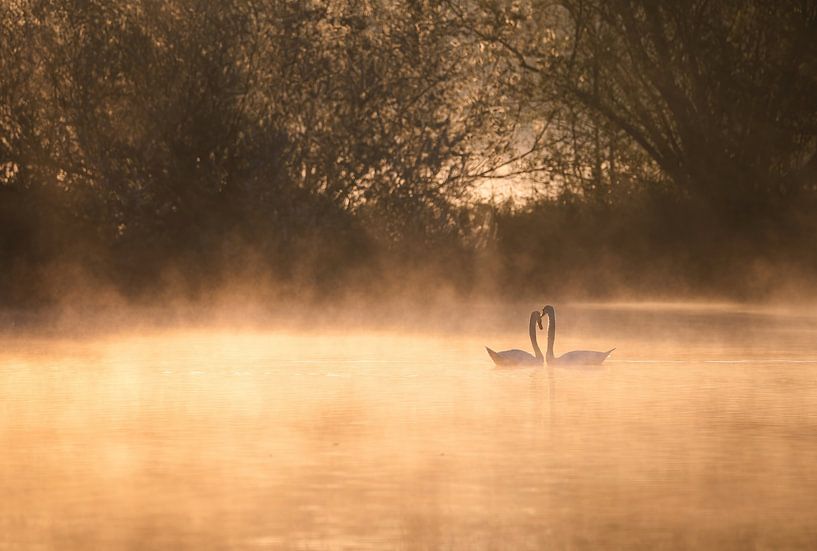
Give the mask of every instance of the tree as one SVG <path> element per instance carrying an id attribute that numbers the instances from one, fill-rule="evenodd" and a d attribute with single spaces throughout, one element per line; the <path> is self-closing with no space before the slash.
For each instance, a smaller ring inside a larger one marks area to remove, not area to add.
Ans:
<path id="1" fill-rule="evenodd" d="M 566 0 L 553 3 L 487 2 L 478 10 L 462 10 L 464 22 L 483 40 L 496 45 L 538 84 L 537 103 L 545 107 L 538 118 L 551 121 L 553 108 L 560 114 L 557 119 L 570 120 L 563 115 L 577 111 L 577 120 L 591 122 L 583 140 L 574 141 L 575 153 L 588 152 L 587 172 L 600 174 L 603 137 L 622 136 L 641 150 L 651 162 L 685 194 L 706 204 L 739 225 L 768 212 L 783 212 L 806 193 L 814 193 L 817 174 L 817 67 L 811 41 L 817 33 L 817 3 L 806 1 L 769 4 L 762 2 L 723 2 L 659 3 L 637 0 L 605 2 Z M 612 156 L 605 165 L 609 173 L 616 164 Z"/>

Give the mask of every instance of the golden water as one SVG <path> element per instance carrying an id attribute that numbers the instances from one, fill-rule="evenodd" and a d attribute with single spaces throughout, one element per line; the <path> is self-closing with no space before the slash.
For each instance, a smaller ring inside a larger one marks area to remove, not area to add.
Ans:
<path id="1" fill-rule="evenodd" d="M 603 369 L 493 369 L 482 346 L 527 348 L 527 311 L 519 311 L 519 327 L 500 328 L 471 317 L 467 333 L 316 332 L 197 330 L 83 339 L 7 336 L 0 344 L 0 549 L 343 549 L 804 548 L 817 546 L 817 318 L 729 307 L 696 308 L 632 307 L 560 308 L 557 350 L 619 347 Z"/>

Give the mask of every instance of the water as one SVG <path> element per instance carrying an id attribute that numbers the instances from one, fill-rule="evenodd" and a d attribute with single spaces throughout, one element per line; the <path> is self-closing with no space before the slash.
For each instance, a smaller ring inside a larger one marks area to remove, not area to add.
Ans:
<path id="1" fill-rule="evenodd" d="M 485 312 L 473 313 L 466 332 L 436 334 L 356 331 L 344 334 L 191 330 L 77 340 L 7 335 L 0 344 L 0 549 L 343 549 L 806 548 L 817 544 L 817 318 L 733 307 L 688 308 L 618 306 L 560 308 L 557 350 L 619 347 L 603 369 L 493 369 L 483 347 L 527 347 L 527 312 L 522 310 L 514 327 L 491 324 Z"/>

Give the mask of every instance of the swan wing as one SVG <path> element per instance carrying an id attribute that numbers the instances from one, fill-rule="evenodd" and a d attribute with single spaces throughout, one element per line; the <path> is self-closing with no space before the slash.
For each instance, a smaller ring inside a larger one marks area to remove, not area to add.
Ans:
<path id="1" fill-rule="evenodd" d="M 584 350 L 571 351 L 564 354 L 557 359 L 557 365 L 600 365 L 609 355 L 614 349 L 604 352 Z"/>
<path id="2" fill-rule="evenodd" d="M 487 347 L 486 348 L 487 352 L 497 366 L 530 365 L 538 365 L 543 362 L 534 356 L 524 350 L 514 349 L 504 351 L 496 352 Z"/>

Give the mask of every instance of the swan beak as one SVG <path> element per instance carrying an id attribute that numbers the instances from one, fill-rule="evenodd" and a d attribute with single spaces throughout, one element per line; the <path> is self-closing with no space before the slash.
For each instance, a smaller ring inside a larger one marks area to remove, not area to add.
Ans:
<path id="1" fill-rule="evenodd" d="M 539 329 L 542 330 L 543 330 L 543 326 L 541 316 L 537 321 Z"/>

